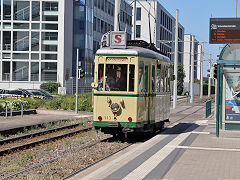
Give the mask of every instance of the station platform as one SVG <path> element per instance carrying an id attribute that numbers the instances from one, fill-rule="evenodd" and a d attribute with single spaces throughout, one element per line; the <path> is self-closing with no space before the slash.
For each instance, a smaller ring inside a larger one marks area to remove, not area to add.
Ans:
<path id="1" fill-rule="evenodd" d="M 215 121 L 213 115 L 209 118 L 204 118 L 205 114 L 205 108 L 203 103 L 202 105 L 192 106 L 182 105 L 171 111 L 171 116 L 170 120 L 174 122 L 161 133 L 143 143 L 139 142 L 120 152 L 77 174 L 69 179 L 74 180 L 80 179 L 87 180 L 96 180 L 100 179 L 111 180 L 116 180 L 120 179 L 129 180 L 138 180 L 142 179 L 149 180 L 211 180 L 215 179 L 222 180 L 237 180 L 240 176 L 239 167 L 240 169 L 240 142 L 239 138 L 220 137 L 216 137 L 215 132 Z"/>
<path id="2" fill-rule="evenodd" d="M 41 110 L 37 110 L 37 114 L 29 115 L 23 115 L 23 117 L 19 116 L 15 116 L 11 117 L 10 116 L 6 118 L 2 116 L 0 116 L 0 132 L 18 128 L 22 128 L 28 126 L 32 126 L 45 123 L 63 120 L 71 120 L 81 118 L 87 117 L 85 118 L 90 118 L 93 116 L 91 112 L 81 112 L 77 114 L 73 111 L 54 110 L 50 110 L 40 109 Z"/>

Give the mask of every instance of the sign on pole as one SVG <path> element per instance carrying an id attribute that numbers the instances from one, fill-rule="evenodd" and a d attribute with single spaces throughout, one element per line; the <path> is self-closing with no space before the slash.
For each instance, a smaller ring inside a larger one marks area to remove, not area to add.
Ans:
<path id="1" fill-rule="evenodd" d="M 240 18 L 210 18 L 210 28 L 209 43 L 212 44 L 219 44 L 236 43 L 240 43 Z"/>

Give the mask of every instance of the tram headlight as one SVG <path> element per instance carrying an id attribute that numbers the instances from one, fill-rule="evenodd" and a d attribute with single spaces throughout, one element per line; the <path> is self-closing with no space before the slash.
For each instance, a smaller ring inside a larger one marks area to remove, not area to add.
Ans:
<path id="1" fill-rule="evenodd" d="M 110 106 L 112 111 L 114 112 L 118 112 L 120 108 L 119 104 L 117 103 L 112 103 L 114 104 L 110 104 L 112 105 Z"/>

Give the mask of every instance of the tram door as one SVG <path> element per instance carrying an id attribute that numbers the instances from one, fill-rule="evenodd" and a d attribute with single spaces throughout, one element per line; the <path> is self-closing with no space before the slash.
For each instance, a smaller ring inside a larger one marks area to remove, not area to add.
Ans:
<path id="1" fill-rule="evenodd" d="M 145 77 L 144 79 L 145 83 L 144 81 L 145 96 L 145 110 L 146 116 L 145 116 L 147 121 L 148 121 L 149 124 L 150 122 L 149 115 L 149 111 L 150 95 L 150 86 L 148 85 L 150 85 L 149 81 L 150 83 L 149 78 L 149 66 L 150 68 L 149 64 L 145 64 L 144 73 L 145 73 L 144 77 Z"/>

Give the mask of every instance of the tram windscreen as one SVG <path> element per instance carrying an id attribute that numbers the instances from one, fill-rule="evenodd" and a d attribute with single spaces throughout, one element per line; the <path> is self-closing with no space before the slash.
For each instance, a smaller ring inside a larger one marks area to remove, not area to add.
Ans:
<path id="1" fill-rule="evenodd" d="M 103 75 L 104 71 L 104 65 L 103 64 L 99 64 L 98 67 L 98 91 L 103 91 L 103 79 L 104 73 Z"/>
<path id="2" fill-rule="evenodd" d="M 115 64 L 107 64 L 106 67 L 106 82 L 105 91 L 127 91 L 127 64 L 121 64 L 123 65 Z"/>

